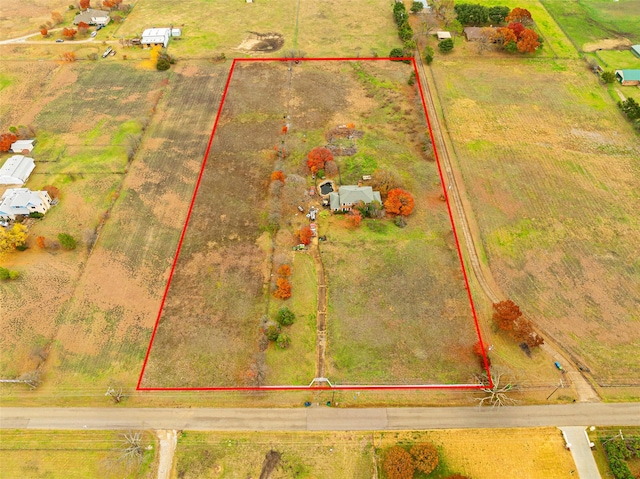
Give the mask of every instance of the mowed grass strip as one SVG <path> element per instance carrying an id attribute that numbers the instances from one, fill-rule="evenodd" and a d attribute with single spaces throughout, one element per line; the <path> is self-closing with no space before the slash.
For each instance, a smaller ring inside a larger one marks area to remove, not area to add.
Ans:
<path id="1" fill-rule="evenodd" d="M 639 319 L 637 306 L 640 281 L 640 263 L 636 260 L 638 220 L 637 176 L 639 152 L 635 135 L 608 95 L 581 63 L 557 62 L 555 72 L 535 62 L 508 60 L 490 63 L 479 59 L 433 66 L 437 86 L 457 154 L 459 165 L 479 223 L 483 240 L 494 275 L 507 294 L 544 329 L 550 332 L 586 364 L 601 384 L 636 382 L 639 368 L 632 352 L 640 346 L 640 338 L 634 325 Z"/>
<path id="2" fill-rule="evenodd" d="M 153 477 L 156 470 L 155 462 L 155 439 L 151 434 L 143 433 L 144 443 L 152 445 L 152 449 L 146 450 L 140 467 L 127 465 L 121 458 L 123 445 L 122 433 L 114 431 L 75 431 L 3 430 L 1 436 L 0 456 L 3 477 L 58 478 L 73 478 L 100 477 L 105 479 L 127 477 L 140 479 Z"/>

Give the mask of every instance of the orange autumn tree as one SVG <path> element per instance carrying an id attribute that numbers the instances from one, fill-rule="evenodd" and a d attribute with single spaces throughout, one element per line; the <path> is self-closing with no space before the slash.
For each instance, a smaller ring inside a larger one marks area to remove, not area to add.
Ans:
<path id="1" fill-rule="evenodd" d="M 493 37 L 493 41 L 502 45 L 506 45 L 512 42 L 517 42 L 517 38 L 513 30 L 512 30 L 507 27 L 501 27 L 497 28 Z"/>
<path id="2" fill-rule="evenodd" d="M 333 160 L 333 155 L 330 150 L 324 147 L 316 147 L 309 152 L 307 159 L 307 165 L 314 174 L 325 167 L 325 163 Z"/>
<path id="3" fill-rule="evenodd" d="M 525 28 L 523 24 L 518 22 L 512 22 L 506 27 L 510 30 L 515 34 L 516 39 L 520 39 L 522 35 L 525 30 Z"/>
<path id="4" fill-rule="evenodd" d="M 46 37 L 48 35 L 48 31 L 47 28 L 42 28 L 40 31 L 41 35 L 44 37 Z"/>
<path id="5" fill-rule="evenodd" d="M 410 215 L 413 211 L 415 202 L 411 194 L 408 192 L 400 188 L 396 188 L 389 191 L 386 201 L 384 203 L 384 207 L 387 213 L 404 216 Z"/>
<path id="6" fill-rule="evenodd" d="M 273 292 L 274 297 L 281 299 L 289 299 L 292 295 L 292 287 L 289 281 L 285 278 L 278 278 L 276 282 L 277 289 Z"/>
<path id="7" fill-rule="evenodd" d="M 283 183 L 285 182 L 285 178 L 286 178 L 283 172 L 279 170 L 272 172 L 270 177 L 271 181 L 280 181 Z"/>
<path id="8" fill-rule="evenodd" d="M 524 53 L 531 53 L 535 51 L 540 45 L 539 38 L 537 33 L 531 29 L 526 28 L 523 32 L 517 44 L 517 48 L 519 52 Z"/>
<path id="9" fill-rule="evenodd" d="M 417 469 L 425 474 L 430 474 L 437 466 L 439 462 L 438 450 L 432 443 L 425 443 L 423 444 L 417 444 L 412 447 L 410 451 Z"/>
<path id="10" fill-rule="evenodd" d="M 15 134 L 11 133 L 4 133 L 0 135 L 0 152 L 5 152 L 9 151 L 10 148 L 13 143 L 17 140 L 17 136 Z"/>
<path id="11" fill-rule="evenodd" d="M 288 264 L 283 264 L 279 268 L 278 267 L 277 274 L 282 277 L 287 277 L 291 275 L 291 268 Z"/>
<path id="12" fill-rule="evenodd" d="M 357 228 L 360 224 L 362 220 L 362 215 L 360 211 L 356 210 L 351 210 L 347 216 L 346 214 L 346 219 L 347 225 L 353 228 Z"/>
<path id="13" fill-rule="evenodd" d="M 415 466 L 413 458 L 405 449 L 399 446 L 392 446 L 387 452 L 384 458 L 383 467 L 388 479 L 412 479 L 415 471 Z"/>
<path id="14" fill-rule="evenodd" d="M 89 8 L 90 6 L 90 0 L 80 0 L 79 3 L 79 5 L 81 10 L 85 10 Z"/>
<path id="15" fill-rule="evenodd" d="M 312 232 L 310 227 L 306 226 L 299 230 L 297 235 L 301 244 L 307 245 L 311 243 Z"/>
<path id="16" fill-rule="evenodd" d="M 85 22 L 79 22 L 77 26 L 78 27 L 78 31 L 81 35 L 85 35 L 87 32 L 89 28 L 89 24 L 88 24 Z"/>
<path id="17" fill-rule="evenodd" d="M 525 25 L 531 25 L 533 21 L 531 13 L 527 9 L 516 7 L 509 14 L 505 19 L 506 22 L 514 22 L 521 23 Z"/>
<path id="18" fill-rule="evenodd" d="M 63 27 L 62 35 L 69 38 L 73 39 L 78 31 L 73 28 L 69 28 L 65 27 L 64 29 Z"/>

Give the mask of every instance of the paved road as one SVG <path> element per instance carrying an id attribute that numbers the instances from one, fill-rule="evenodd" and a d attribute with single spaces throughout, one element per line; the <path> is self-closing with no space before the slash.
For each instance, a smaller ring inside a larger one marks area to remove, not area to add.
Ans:
<path id="1" fill-rule="evenodd" d="M 590 447 L 590 442 L 586 434 L 585 427 L 579 426 L 572 426 L 570 427 L 562 427 L 565 439 L 571 446 L 570 450 L 578 471 L 579 479 L 602 479 Z"/>
<path id="2" fill-rule="evenodd" d="M 39 429 L 155 429 L 252 431 L 389 430 L 440 429 L 459 428 L 502 428 L 552 426 L 640 426 L 640 403 L 577 403 L 568 405 L 522 406 L 499 408 L 456 407 L 446 408 L 381 408 L 357 409 L 318 407 L 283 409 L 261 409 L 251 408 L 237 409 L 177 408 L 173 409 L 141 408 L 1 408 L 0 413 L 0 428 Z"/>

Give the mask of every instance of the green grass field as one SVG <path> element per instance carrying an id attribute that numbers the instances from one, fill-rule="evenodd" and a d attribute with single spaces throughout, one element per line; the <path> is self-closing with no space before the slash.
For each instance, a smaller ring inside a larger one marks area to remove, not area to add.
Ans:
<path id="1" fill-rule="evenodd" d="M 562 27 L 579 49 L 584 48 L 585 44 L 594 44 L 605 39 L 616 38 L 621 36 L 627 38 L 633 43 L 640 43 L 640 0 L 622 0 L 615 2 L 604 0 L 540 0 L 544 6 Z"/>
<path id="2" fill-rule="evenodd" d="M 639 319 L 635 305 L 640 277 L 639 263 L 626 261 L 633 256 L 638 203 L 636 177 L 638 149 L 635 134 L 620 115 L 607 92 L 580 63 L 556 61 L 556 72 L 537 62 L 488 61 L 480 60 L 434 64 L 436 83 L 463 177 L 481 229 L 482 239 L 493 273 L 501 287 L 541 326 L 588 365 L 601 385 L 633 383 L 637 377 L 637 366 L 632 359 L 640 341 L 632 325 Z M 495 77 L 509 80 L 495 85 Z M 537 95 L 521 96 L 535 90 Z"/>
<path id="3" fill-rule="evenodd" d="M 636 57 L 630 50 L 601 50 L 591 55 L 599 61 L 598 63 L 606 70 L 629 69 L 640 69 L 640 58 Z M 626 88 L 626 90 L 631 90 L 631 88 Z"/>
<path id="4" fill-rule="evenodd" d="M 22 477 L 50 479 L 99 477 L 107 479 L 127 477 L 139 479 L 157 476 L 155 460 L 156 439 L 150 433 L 143 434 L 144 445 L 151 445 L 152 449 L 145 451 L 141 465 L 128 464 L 120 459 L 123 438 L 122 433 L 113 431 L 75 431 L 3 430 L 1 434 L 0 459 L 2 463 L 2 476 L 7 477 Z"/>

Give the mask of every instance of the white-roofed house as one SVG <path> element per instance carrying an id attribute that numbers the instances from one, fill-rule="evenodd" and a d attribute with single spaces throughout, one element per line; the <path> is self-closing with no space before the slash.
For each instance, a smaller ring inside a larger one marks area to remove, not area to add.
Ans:
<path id="1" fill-rule="evenodd" d="M 344 185 L 339 188 L 338 192 L 331 192 L 329 195 L 330 207 L 332 211 L 349 211 L 352 206 L 362 201 L 365 205 L 375 201 L 382 203 L 379 191 L 373 191 L 372 187 L 366 186 Z"/>
<path id="2" fill-rule="evenodd" d="M 20 155 L 14 155 L 7 160 L 0 170 L 0 184 L 9 185 L 18 185 L 22 186 L 26 181 L 35 167 L 34 159 Z"/>
<path id="3" fill-rule="evenodd" d="M 171 28 L 151 28 L 143 31 L 142 37 L 140 42 L 143 47 L 161 46 L 165 48 L 168 46 L 169 40 L 171 36 Z"/>
<path id="4" fill-rule="evenodd" d="M 101 25 L 105 26 L 109 23 L 111 19 L 108 11 L 104 11 L 90 8 L 83 12 L 76 15 L 73 21 L 74 24 L 77 25 L 82 22 L 86 23 L 89 25 Z"/>
<path id="5" fill-rule="evenodd" d="M 32 191 L 27 188 L 16 188 L 14 189 L 7 189 L 3 195 L 0 204 L 0 219 L 9 220 L 15 220 L 17 215 L 28 215 L 33 212 L 46 213 L 51 207 L 52 200 L 46 191 Z"/>
<path id="6" fill-rule="evenodd" d="M 17 153 L 29 153 L 34 150 L 36 139 L 31 139 L 29 140 L 18 140 L 11 144 L 10 151 Z"/>

